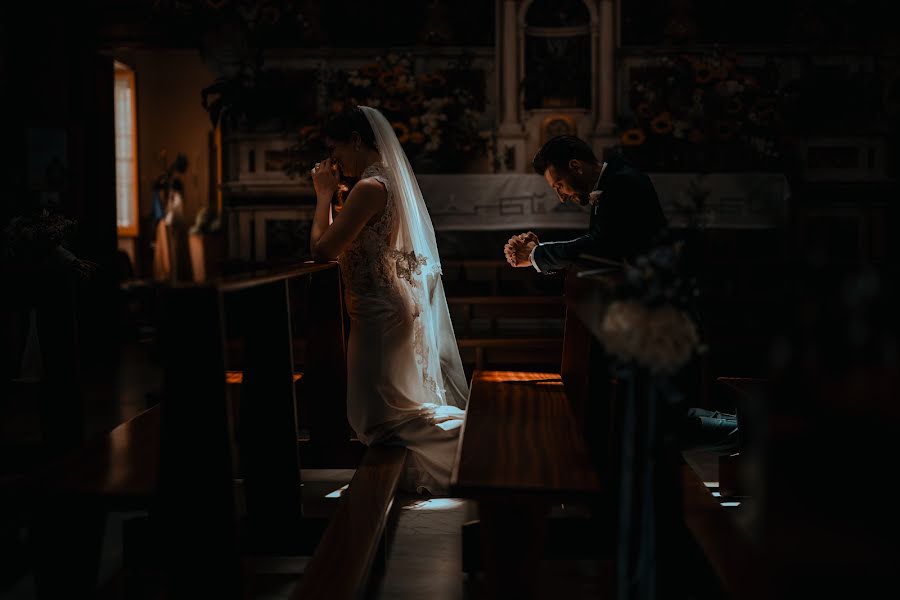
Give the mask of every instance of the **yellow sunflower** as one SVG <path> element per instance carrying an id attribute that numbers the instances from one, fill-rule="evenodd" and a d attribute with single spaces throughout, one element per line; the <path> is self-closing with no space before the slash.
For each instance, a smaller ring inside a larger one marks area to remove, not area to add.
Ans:
<path id="1" fill-rule="evenodd" d="M 383 89 L 395 88 L 398 81 L 398 76 L 391 72 L 384 72 L 379 75 L 378 78 L 380 84 Z"/>
<path id="2" fill-rule="evenodd" d="M 426 74 L 419 75 L 418 79 L 419 83 L 425 86 L 442 86 L 446 84 L 446 78 L 439 73 Z"/>
<path id="3" fill-rule="evenodd" d="M 737 64 L 737 55 L 729 55 L 723 59 L 721 63 L 721 67 L 727 75 L 729 75 L 734 72 Z"/>
<path id="4" fill-rule="evenodd" d="M 763 120 L 770 118 L 775 114 L 776 108 L 776 102 L 774 98 L 768 97 L 759 97 L 754 104 L 753 109 L 760 117 Z"/>
<path id="5" fill-rule="evenodd" d="M 708 83 L 714 77 L 714 71 L 707 63 L 698 61 L 699 62 L 694 63 L 694 67 L 695 81 L 700 84 Z"/>
<path id="6" fill-rule="evenodd" d="M 621 139 L 623 145 L 630 146 L 637 146 L 642 144 L 646 139 L 646 135 L 642 129 L 638 128 L 634 128 L 627 130 L 622 134 Z"/>
<path id="7" fill-rule="evenodd" d="M 698 129 L 693 129 L 688 135 L 688 140 L 692 143 L 696 144 L 700 144 L 705 142 L 707 138 L 705 133 Z"/>
<path id="8" fill-rule="evenodd" d="M 661 135 L 669 134 L 673 128 L 671 113 L 667 112 L 663 112 L 655 117 L 651 122 L 651 127 L 654 133 Z"/>
<path id="9" fill-rule="evenodd" d="M 311 138 L 317 136 L 319 132 L 319 128 L 314 125 L 306 125 L 299 130 L 300 137 L 305 138 Z"/>
<path id="10" fill-rule="evenodd" d="M 374 63 L 365 65 L 359 69 L 360 75 L 365 78 L 375 78 L 380 74 L 381 70 L 380 65 Z"/>
<path id="11" fill-rule="evenodd" d="M 738 131 L 740 127 L 737 122 L 730 120 L 721 120 L 716 122 L 716 137 L 722 141 L 730 141 Z"/>
<path id="12" fill-rule="evenodd" d="M 405 123 L 399 122 L 392 122 L 392 127 L 394 131 L 397 136 L 398 140 L 401 144 L 406 143 L 409 139 L 409 129 Z"/>
<path id="13" fill-rule="evenodd" d="M 386 110 L 396 112 L 402 108 L 402 104 L 398 100 L 391 98 L 384 100 L 383 106 Z"/>

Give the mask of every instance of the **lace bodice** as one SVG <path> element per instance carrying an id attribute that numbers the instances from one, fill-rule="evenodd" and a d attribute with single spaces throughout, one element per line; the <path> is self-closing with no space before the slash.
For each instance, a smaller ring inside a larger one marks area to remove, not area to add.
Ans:
<path id="1" fill-rule="evenodd" d="M 366 168 L 361 175 L 361 179 L 374 178 L 384 185 L 387 193 L 385 208 L 367 223 L 350 246 L 338 259 L 351 310 L 354 297 L 365 296 L 382 293 L 393 284 L 392 270 L 394 261 L 391 260 L 393 240 L 396 230 L 394 197 L 387 174 L 387 168 L 378 161 Z"/>

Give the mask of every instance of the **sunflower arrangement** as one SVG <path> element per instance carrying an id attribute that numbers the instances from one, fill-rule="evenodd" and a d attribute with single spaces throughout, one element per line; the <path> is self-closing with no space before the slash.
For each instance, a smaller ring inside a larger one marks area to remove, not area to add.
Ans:
<path id="1" fill-rule="evenodd" d="M 416 72 L 409 54 L 390 53 L 358 68 L 326 71 L 321 74 L 325 98 L 333 99 L 322 113 L 314 116 L 298 130 L 298 143 L 294 148 L 296 160 L 289 161 L 288 174 L 304 173 L 320 157 L 324 148 L 321 138 L 321 123 L 350 105 L 365 105 L 379 109 L 391 123 L 400 143 L 417 172 L 451 172 L 461 170 L 475 156 L 486 151 L 486 141 L 480 134 L 480 122 L 484 114 L 485 104 L 484 80 L 479 71 L 472 69 L 470 58 L 463 56 L 443 70 Z"/>
<path id="2" fill-rule="evenodd" d="M 778 132 L 782 123 L 776 73 L 772 67 L 754 70 L 742 68 L 736 55 L 715 52 L 709 55 L 683 55 L 676 57 L 664 57 L 653 63 L 633 70 L 629 96 L 630 114 L 619 122 L 620 146 L 626 156 L 648 169 L 677 171 L 742 170 L 775 168 L 779 159 Z"/>

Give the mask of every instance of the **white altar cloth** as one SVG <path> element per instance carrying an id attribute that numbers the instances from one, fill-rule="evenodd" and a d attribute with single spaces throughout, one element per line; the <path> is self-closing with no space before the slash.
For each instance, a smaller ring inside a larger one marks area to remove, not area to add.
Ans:
<path id="1" fill-rule="evenodd" d="M 588 208 L 561 203 L 542 177 L 535 174 L 499 174 L 461 175 L 421 175 L 417 177 L 436 230 L 474 231 L 542 229 L 586 229 L 589 221 Z M 649 173 L 670 226 L 680 227 L 685 225 L 684 208 L 692 205 L 692 197 L 705 196 L 698 222 L 702 227 L 748 229 L 780 227 L 787 222 L 789 187 L 783 175 L 778 173 L 716 173 L 704 175 L 689 173 Z"/>

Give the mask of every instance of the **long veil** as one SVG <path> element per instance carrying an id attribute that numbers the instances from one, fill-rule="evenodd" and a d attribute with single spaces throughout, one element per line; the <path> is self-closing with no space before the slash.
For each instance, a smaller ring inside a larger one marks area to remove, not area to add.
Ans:
<path id="1" fill-rule="evenodd" d="M 441 266 L 433 226 L 420 189 L 408 160 L 389 122 L 378 110 L 368 107 L 360 107 L 371 125 L 382 162 L 385 166 L 393 195 L 398 226 L 398 234 L 392 251 L 400 287 L 414 308 L 415 320 L 414 326 L 416 361 L 424 389 L 432 395 L 429 401 L 439 405 L 449 405 L 465 408 L 468 395 L 468 387 L 451 321 L 441 278 Z"/>

